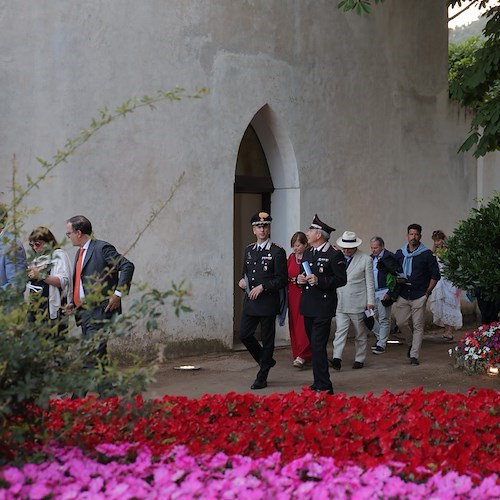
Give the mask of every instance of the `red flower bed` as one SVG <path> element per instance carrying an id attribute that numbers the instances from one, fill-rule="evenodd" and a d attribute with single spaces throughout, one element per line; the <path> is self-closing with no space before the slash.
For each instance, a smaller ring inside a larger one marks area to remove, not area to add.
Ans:
<path id="1" fill-rule="evenodd" d="M 191 454 L 211 454 L 221 451 L 230 455 L 239 454 L 255 458 L 267 456 L 279 450 L 283 461 L 287 462 L 310 453 L 316 456 L 334 457 L 337 464 L 352 462 L 364 468 L 392 462 L 403 462 L 405 474 L 421 474 L 424 468 L 430 472 L 455 470 L 460 473 L 473 472 L 483 477 L 500 471 L 498 458 L 500 450 L 499 427 L 500 393 L 490 390 L 471 391 L 467 394 L 451 394 L 440 391 L 424 394 L 421 389 L 394 395 L 386 391 L 380 396 L 348 397 L 344 395 L 318 396 L 309 392 L 282 394 L 261 397 L 250 394 L 207 395 L 195 401 L 182 397 L 170 397 L 148 402 L 137 397 L 135 404 L 126 404 L 117 399 L 55 400 L 43 417 L 43 425 L 35 431 L 43 437 L 42 444 L 56 440 L 62 445 L 72 445 L 91 450 L 101 443 L 135 443 L 139 446 L 146 445 L 155 455 L 162 455 L 177 445 L 186 444 Z"/>

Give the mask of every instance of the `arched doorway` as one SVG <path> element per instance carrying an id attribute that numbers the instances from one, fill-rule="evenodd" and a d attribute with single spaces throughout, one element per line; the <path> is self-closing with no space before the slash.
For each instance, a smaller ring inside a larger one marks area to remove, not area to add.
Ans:
<path id="1" fill-rule="evenodd" d="M 238 282 L 242 269 L 244 248 L 255 239 L 249 223 L 251 216 L 260 211 L 271 212 L 271 194 L 274 189 L 266 157 L 259 139 L 251 123 L 244 133 L 238 152 L 234 188 L 234 272 L 235 279 L 234 302 L 234 343 L 239 343 L 239 329 L 242 307 L 242 291 L 238 286 Z"/>
<path id="2" fill-rule="evenodd" d="M 244 133 L 238 152 L 234 190 L 234 293 L 234 343 L 239 344 L 239 325 L 241 316 L 242 292 L 237 285 L 241 275 L 244 248 L 255 239 L 250 224 L 251 216 L 261 210 L 271 213 L 273 219 L 271 239 L 281 245 L 289 253 L 289 240 L 292 233 L 300 229 L 300 194 L 298 169 L 295 155 L 286 126 L 282 125 L 270 106 L 266 104 L 255 115 Z M 277 327 L 276 338 L 276 345 L 289 343 L 287 326 Z"/>

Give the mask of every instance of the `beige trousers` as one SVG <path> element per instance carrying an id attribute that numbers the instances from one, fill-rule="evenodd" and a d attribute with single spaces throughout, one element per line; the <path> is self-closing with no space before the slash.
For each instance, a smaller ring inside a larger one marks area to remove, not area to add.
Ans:
<path id="1" fill-rule="evenodd" d="M 360 313 L 344 313 L 336 312 L 336 330 L 333 342 L 333 357 L 335 358 L 342 359 L 342 355 L 345 345 L 351 321 L 355 331 L 355 361 L 363 363 L 366 357 L 367 339 L 368 330 L 363 320 L 364 316 L 364 312 Z"/>
<path id="2" fill-rule="evenodd" d="M 427 297 L 425 295 L 420 298 L 412 300 L 409 300 L 399 297 L 393 308 L 396 321 L 399 329 L 406 339 L 407 344 L 411 347 L 409 356 L 418 359 L 423 338 L 425 323 L 425 314 Z M 410 327 L 409 322 L 410 316 L 412 320 L 412 328 Z"/>

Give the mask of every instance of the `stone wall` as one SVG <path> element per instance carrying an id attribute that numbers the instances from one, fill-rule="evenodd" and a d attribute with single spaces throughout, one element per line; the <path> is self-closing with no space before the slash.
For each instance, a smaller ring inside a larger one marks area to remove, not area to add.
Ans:
<path id="1" fill-rule="evenodd" d="M 185 171 L 185 178 L 167 208 L 127 256 L 136 264 L 136 280 L 161 289 L 184 278 L 191 287 L 193 312 L 178 319 L 168 307 L 159 330 L 150 334 L 139 329 L 136 337 L 122 348 L 153 354 L 160 348 L 165 356 L 233 346 L 233 257 L 233 188 L 236 159 L 241 139 L 249 123 L 254 124 L 267 156 L 275 188 L 272 198 L 273 238 L 287 249 L 291 233 L 306 228 L 315 213 L 336 227 L 335 239 L 346 229 L 357 231 L 367 251 L 370 236 L 382 235 L 391 250 L 404 244 L 407 224 L 419 221 L 424 227 L 424 242 L 429 245 L 433 228 L 451 232 L 456 222 L 466 216 L 476 197 L 476 164 L 471 156 L 455 154 L 469 127 L 468 117 L 448 101 L 446 7 L 435 0 L 387 1 L 367 17 L 341 13 L 330 0 L 88 0 L 84 2 L 18 0 L 0 5 L 1 88 L 0 159 L 1 200 L 8 199 L 12 157 L 16 153 L 17 179 L 39 172 L 35 157 L 49 158 L 106 106 L 113 108 L 130 96 L 152 95 L 159 89 L 208 87 L 211 93 L 203 99 L 162 104 L 154 111 L 144 109 L 103 129 L 26 201 L 41 211 L 29 218 L 26 231 L 39 224 L 48 225 L 61 240 L 67 217 L 81 213 L 92 219 L 96 237 L 108 240 L 124 252 L 148 219 L 151 209 L 167 198 L 176 179 Z M 279 339 L 286 340 L 287 333 L 282 328 Z"/>

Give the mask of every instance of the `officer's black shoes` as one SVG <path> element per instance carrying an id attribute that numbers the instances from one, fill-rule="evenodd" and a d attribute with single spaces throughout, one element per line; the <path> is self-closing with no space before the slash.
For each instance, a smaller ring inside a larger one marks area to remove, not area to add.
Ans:
<path id="1" fill-rule="evenodd" d="M 420 364 L 417 358 L 413 357 L 411 357 L 410 360 L 410 365 L 418 365 Z"/>
<path id="2" fill-rule="evenodd" d="M 308 387 L 313 392 L 320 393 L 324 393 L 329 395 L 333 395 L 334 393 L 332 388 L 325 389 L 321 389 L 317 388 L 314 384 Z"/>
<path id="3" fill-rule="evenodd" d="M 362 362 L 355 361 L 352 367 L 352 369 L 362 369 L 364 367 L 364 363 Z"/>
<path id="4" fill-rule="evenodd" d="M 334 359 L 329 359 L 329 362 L 333 369 L 339 371 L 341 370 L 341 359 L 337 358 L 332 358 Z"/>
<path id="5" fill-rule="evenodd" d="M 269 368 L 271 368 L 275 366 L 276 365 L 276 361 L 273 357 L 270 362 Z M 259 366 L 262 366 L 262 359 L 259 363 Z"/>
<path id="6" fill-rule="evenodd" d="M 257 378 L 251 386 L 252 391 L 253 390 L 257 390 L 262 389 L 267 387 L 267 381 L 265 380 L 259 380 Z"/>

